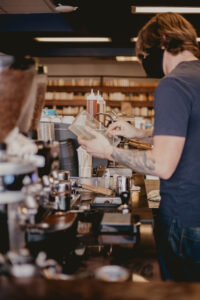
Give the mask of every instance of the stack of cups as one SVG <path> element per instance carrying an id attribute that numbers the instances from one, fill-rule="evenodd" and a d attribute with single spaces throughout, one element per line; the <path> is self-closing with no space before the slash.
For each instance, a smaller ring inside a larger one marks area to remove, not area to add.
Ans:
<path id="1" fill-rule="evenodd" d="M 85 151 L 82 147 L 79 147 L 77 150 L 78 154 L 79 168 L 79 177 L 92 177 L 92 156 Z"/>

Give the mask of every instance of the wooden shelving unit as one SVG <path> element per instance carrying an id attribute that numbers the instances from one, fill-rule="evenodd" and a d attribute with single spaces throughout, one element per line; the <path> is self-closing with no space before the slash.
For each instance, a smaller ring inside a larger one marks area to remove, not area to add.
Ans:
<path id="1" fill-rule="evenodd" d="M 80 100 L 75 99 L 73 100 L 46 100 L 45 103 L 46 106 L 86 106 L 86 100 L 84 99 L 78 99 Z M 147 107 L 152 108 L 153 106 L 153 102 L 151 101 L 126 101 L 128 100 L 121 101 L 107 100 L 106 103 L 107 106 L 116 107 L 121 107 L 121 102 L 127 102 L 132 104 L 132 106 L 139 107 Z"/>
<path id="2" fill-rule="evenodd" d="M 61 85 L 59 80 L 50 80 L 47 90 L 48 96 L 45 102 L 45 107 L 53 108 L 57 110 L 59 114 L 66 115 L 75 115 L 86 108 L 86 94 L 90 93 L 92 88 L 96 94 L 98 90 L 104 97 L 108 110 L 114 110 L 117 112 L 122 112 L 130 115 L 141 116 L 145 118 L 153 118 L 153 94 L 157 84 L 155 83 L 141 83 L 133 82 L 133 78 L 129 77 L 130 81 L 127 82 L 127 78 L 125 78 L 127 86 L 124 86 L 123 77 L 121 82 L 118 77 L 113 76 L 108 83 L 107 77 L 99 76 L 100 79 L 98 84 L 88 85 L 86 80 L 84 85 L 84 81 L 80 82 L 80 86 L 78 81 L 74 81 L 72 76 L 72 82 L 65 78 L 61 78 Z M 82 80 L 84 80 L 83 76 Z"/>
<path id="3" fill-rule="evenodd" d="M 66 92 L 83 93 L 87 93 L 91 91 L 91 89 L 93 89 L 95 93 L 98 89 L 102 94 L 103 92 L 108 93 L 120 92 L 123 93 L 139 93 L 137 94 L 144 93 L 152 93 L 155 91 L 155 87 L 153 86 L 139 86 L 129 87 L 119 86 L 115 87 L 107 86 L 57 86 L 51 85 L 53 86 L 48 86 L 47 89 L 48 92 Z"/>

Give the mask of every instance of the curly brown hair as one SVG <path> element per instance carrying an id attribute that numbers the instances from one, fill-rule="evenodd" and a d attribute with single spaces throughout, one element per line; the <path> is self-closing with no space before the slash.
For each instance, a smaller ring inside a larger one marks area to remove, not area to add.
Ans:
<path id="1" fill-rule="evenodd" d="M 196 31 L 192 25 L 182 16 L 180 14 L 168 12 L 169 13 L 161 13 L 156 15 L 149 20 L 142 28 L 139 32 L 137 41 L 136 46 L 136 54 L 139 59 L 147 55 L 149 49 L 155 47 L 159 48 L 163 47 L 169 52 L 175 55 L 185 50 L 192 52 L 196 57 L 200 57 L 200 52 L 197 40 L 197 35 Z"/>

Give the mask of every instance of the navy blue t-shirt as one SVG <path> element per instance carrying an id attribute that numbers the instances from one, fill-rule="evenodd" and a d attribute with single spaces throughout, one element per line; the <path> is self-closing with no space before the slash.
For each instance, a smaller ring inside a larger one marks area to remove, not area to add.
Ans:
<path id="1" fill-rule="evenodd" d="M 182 226 L 200 226 L 200 60 L 193 60 L 195 61 L 180 62 L 172 72 L 161 80 L 155 92 L 154 106 L 155 110 L 154 136 L 159 135 L 166 135 L 177 136 L 186 138 L 182 156 L 174 173 L 169 180 L 161 180 L 161 195 L 160 214 L 164 222 L 170 222 L 174 217 L 178 220 Z"/>

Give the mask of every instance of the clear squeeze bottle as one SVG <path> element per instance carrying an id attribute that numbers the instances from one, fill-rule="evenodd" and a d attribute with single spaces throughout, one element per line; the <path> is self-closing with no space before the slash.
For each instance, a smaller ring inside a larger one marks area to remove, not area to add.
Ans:
<path id="1" fill-rule="evenodd" d="M 98 118 L 99 121 L 104 124 L 104 120 L 105 116 L 103 115 L 105 112 L 105 101 L 102 96 L 101 97 L 99 90 L 97 93 L 97 107 L 99 115 Z"/>
<path id="2" fill-rule="evenodd" d="M 95 115 L 97 112 L 97 98 L 93 91 L 93 89 L 92 89 L 90 94 L 86 97 L 87 101 L 87 106 L 86 108 L 87 112 L 93 116 L 95 116 Z"/>

